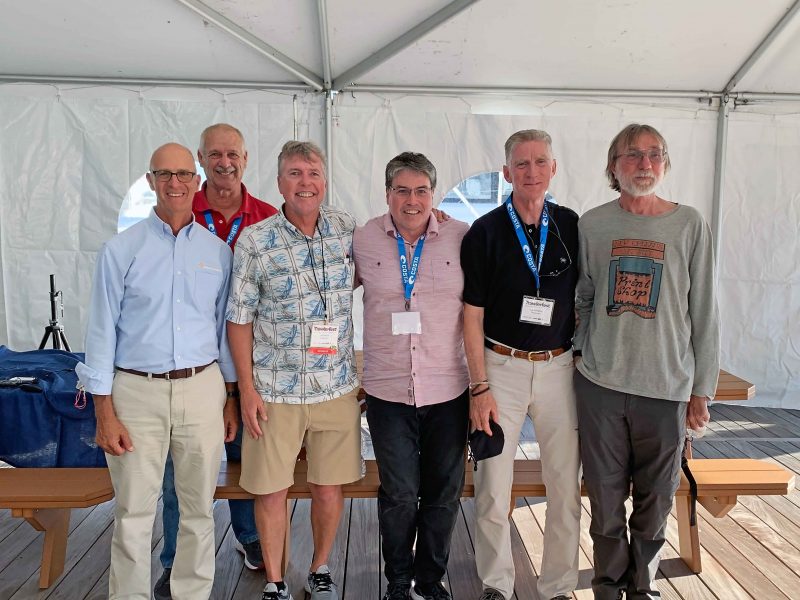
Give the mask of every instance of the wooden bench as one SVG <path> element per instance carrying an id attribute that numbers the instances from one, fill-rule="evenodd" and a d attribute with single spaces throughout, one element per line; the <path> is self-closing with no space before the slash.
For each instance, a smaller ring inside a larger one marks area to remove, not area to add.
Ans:
<path id="1" fill-rule="evenodd" d="M 38 530 L 45 532 L 39 584 L 42 589 L 49 587 L 62 573 L 65 561 L 70 509 L 92 506 L 112 499 L 113 492 L 107 468 L 41 468 L 37 469 L 0 469 L 0 508 L 10 508 L 14 517 L 23 518 Z M 794 475 L 778 465 L 753 459 L 697 459 L 688 461 L 697 483 L 698 502 L 716 517 L 723 517 L 735 506 L 739 495 L 786 495 L 794 488 Z M 679 554 L 694 573 L 701 572 L 699 533 L 697 525 L 690 525 L 691 504 L 688 481 L 683 476 L 676 497 L 677 518 L 679 527 Z M 544 497 L 546 492 L 541 475 L 541 465 L 539 460 L 516 460 L 512 493 L 512 508 L 520 497 Z M 239 463 L 222 463 L 215 498 L 243 499 L 253 497 L 239 487 Z M 376 462 L 369 460 L 364 478 L 344 487 L 344 496 L 350 498 L 377 498 L 379 482 Z M 288 494 L 291 499 L 310 498 L 305 461 L 298 461 L 295 473 L 295 482 Z M 472 465 L 468 463 L 463 497 L 473 497 L 474 490 Z"/>
<path id="2" fill-rule="evenodd" d="M 10 508 L 14 517 L 23 518 L 45 535 L 40 573 L 40 588 L 47 588 L 63 571 L 71 508 L 85 508 L 110 500 L 114 495 L 107 469 L 53 468 L 28 469 L 0 469 L 0 508 Z M 698 501 L 717 517 L 724 516 L 736 503 L 737 495 L 785 495 L 794 487 L 794 477 L 782 468 L 757 460 L 707 459 L 690 461 L 698 486 Z M 689 524 L 690 505 L 688 482 L 683 478 L 676 499 L 679 526 L 680 554 L 693 571 L 699 573 L 701 568 L 697 527 Z M 512 509 L 518 497 L 545 497 L 539 461 L 518 460 L 515 464 L 514 482 L 512 489 Z M 721 371 L 715 399 L 723 401 L 744 400 L 754 397 L 755 389 L 752 384 L 725 371 Z M 237 499 L 252 497 L 238 486 L 239 464 L 221 463 L 216 498 Z M 379 484 L 376 463 L 368 460 L 366 478 L 345 487 L 345 496 L 352 498 L 376 497 Z M 306 462 L 298 461 L 294 486 L 290 489 L 289 498 L 309 498 L 310 494 L 306 480 Z M 469 465 L 463 497 L 473 497 L 472 471 Z"/>

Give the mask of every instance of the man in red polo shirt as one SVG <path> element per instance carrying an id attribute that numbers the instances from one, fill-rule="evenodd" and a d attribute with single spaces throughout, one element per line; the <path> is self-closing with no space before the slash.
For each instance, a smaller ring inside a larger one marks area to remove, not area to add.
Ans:
<path id="1" fill-rule="evenodd" d="M 250 195 L 242 182 L 242 178 L 247 164 L 247 153 L 241 132 L 231 125 L 220 123 L 208 127 L 201 135 L 200 147 L 197 153 L 198 160 L 205 172 L 207 179 L 194 197 L 193 210 L 196 220 L 227 243 L 232 249 L 242 229 L 277 213 L 274 207 Z"/>
<path id="2" fill-rule="evenodd" d="M 220 123 L 209 126 L 202 132 L 197 157 L 206 174 L 207 179 L 193 197 L 192 209 L 196 221 L 227 243 L 232 250 L 242 229 L 278 213 L 274 207 L 250 195 L 242 181 L 247 162 L 247 153 L 241 132 L 231 125 Z M 164 542 L 160 558 L 164 571 L 154 587 L 154 599 L 159 600 L 171 600 L 170 581 L 172 563 L 175 554 L 179 515 L 178 503 L 174 485 L 172 462 L 168 459 L 165 471 L 163 490 L 163 520 Z M 229 500 L 231 523 L 236 539 L 235 546 L 244 556 L 245 566 L 253 570 L 263 569 L 264 565 L 254 517 L 252 500 Z M 235 441 L 225 444 L 228 460 L 239 462 L 241 458 L 241 437 L 243 429 L 241 425 Z M 238 391 L 228 391 L 229 395 L 238 396 Z"/>

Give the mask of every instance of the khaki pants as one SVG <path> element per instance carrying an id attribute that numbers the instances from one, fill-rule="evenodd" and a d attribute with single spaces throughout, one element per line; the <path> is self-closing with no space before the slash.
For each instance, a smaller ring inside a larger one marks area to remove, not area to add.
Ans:
<path id="1" fill-rule="evenodd" d="M 509 512 L 513 467 L 520 433 L 527 413 L 531 416 L 540 450 L 543 480 L 547 489 L 546 525 L 544 535 L 543 562 L 537 587 L 541 598 L 546 599 L 572 592 L 577 584 L 580 523 L 580 468 L 572 352 L 567 352 L 548 361 L 533 362 L 501 355 L 486 349 L 485 354 L 486 371 L 499 413 L 499 423 L 504 432 L 505 444 L 502 455 L 480 462 L 474 477 L 477 518 L 475 546 L 477 572 L 484 586 L 498 589 L 507 600 L 513 595 L 515 572 L 511 548 Z"/>
<path id="2" fill-rule="evenodd" d="M 224 383 L 218 365 L 214 364 L 193 377 L 170 381 L 117 372 L 112 389 L 113 404 L 118 417 L 130 434 L 134 450 L 118 457 L 106 455 L 116 498 L 115 525 L 112 541 L 109 583 L 109 599 L 151 599 L 151 536 L 167 453 L 171 452 L 175 470 L 175 485 L 180 507 L 180 521 L 176 552 L 171 579 L 171 591 L 173 600 L 200 600 L 209 598 L 214 578 L 215 552 L 214 527 L 212 508 L 224 437 L 222 411 L 225 401 Z"/>

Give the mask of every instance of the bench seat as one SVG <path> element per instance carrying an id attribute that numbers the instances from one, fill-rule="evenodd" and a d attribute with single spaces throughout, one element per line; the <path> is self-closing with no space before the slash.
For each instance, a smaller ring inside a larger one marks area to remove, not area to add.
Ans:
<path id="1" fill-rule="evenodd" d="M 112 499 L 113 491 L 108 470 L 103 468 L 46 468 L 14 469 L 0 469 L 0 508 L 10 508 L 14 517 L 23 518 L 38 530 L 45 533 L 39 584 L 42 589 L 49 587 L 63 572 L 71 508 L 89 507 Z M 778 465 L 754 459 L 689 459 L 690 468 L 696 480 L 698 501 L 715 517 L 723 517 L 735 506 L 739 495 L 787 495 L 794 487 L 795 475 Z M 683 474 L 676 496 L 676 507 L 679 530 L 679 554 L 694 573 L 701 572 L 699 535 L 698 526 L 690 524 L 691 502 L 688 482 Z M 545 497 L 546 492 L 541 475 L 541 463 L 537 460 L 515 460 L 512 492 L 512 510 L 518 497 Z M 222 499 L 245 499 L 253 497 L 238 486 L 240 464 L 222 462 L 215 497 Z M 379 482 L 376 462 L 366 460 L 366 476 L 358 481 L 344 486 L 344 496 L 350 498 L 377 498 Z M 295 481 L 288 494 L 291 499 L 311 498 L 306 476 L 306 461 L 297 461 Z M 463 497 L 474 496 L 472 463 L 468 463 Z"/>

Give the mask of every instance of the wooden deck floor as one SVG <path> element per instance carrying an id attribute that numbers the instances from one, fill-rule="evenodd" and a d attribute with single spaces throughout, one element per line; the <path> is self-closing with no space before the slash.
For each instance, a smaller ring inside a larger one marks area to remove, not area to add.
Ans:
<path id="1" fill-rule="evenodd" d="M 677 524 L 670 518 L 667 544 L 663 553 L 658 584 L 664 599 L 671 600 L 768 598 L 800 600 L 800 491 L 795 490 L 787 497 L 742 497 L 738 506 L 724 519 L 715 519 L 698 506 L 704 569 L 700 575 L 691 574 L 677 555 Z M 37 585 L 42 536 L 22 520 L 12 519 L 8 510 L 0 510 L 0 600 L 57 599 L 106 599 L 113 501 L 91 509 L 73 510 L 66 568 L 63 576 L 49 590 L 39 591 Z M 800 475 L 800 411 L 741 407 L 732 403 L 714 405 L 708 434 L 694 445 L 696 457 L 749 457 L 775 461 Z M 379 600 L 384 587 L 378 533 L 376 500 L 348 500 L 330 565 L 344 600 Z M 521 499 L 513 515 L 512 539 L 517 573 L 516 596 L 519 600 L 538 600 L 535 584 L 541 557 L 546 505 L 542 499 Z M 217 574 L 212 599 L 259 599 L 264 576 L 244 569 L 240 555 L 234 549 L 227 502 L 216 502 Z M 476 600 L 481 588 L 475 572 L 472 540 L 475 516 L 472 499 L 461 502 L 461 515 L 453 537 L 447 583 L 455 600 Z M 309 501 L 294 502 L 291 564 L 287 579 L 296 599 L 303 599 L 303 578 L 310 559 Z M 592 564 L 588 501 L 584 500 L 579 587 L 576 598 L 591 599 L 590 583 Z M 538 457 L 532 429 L 527 427 L 520 445 L 519 456 Z M 157 555 L 161 549 L 160 514 L 153 537 L 153 579 L 161 573 Z"/>

